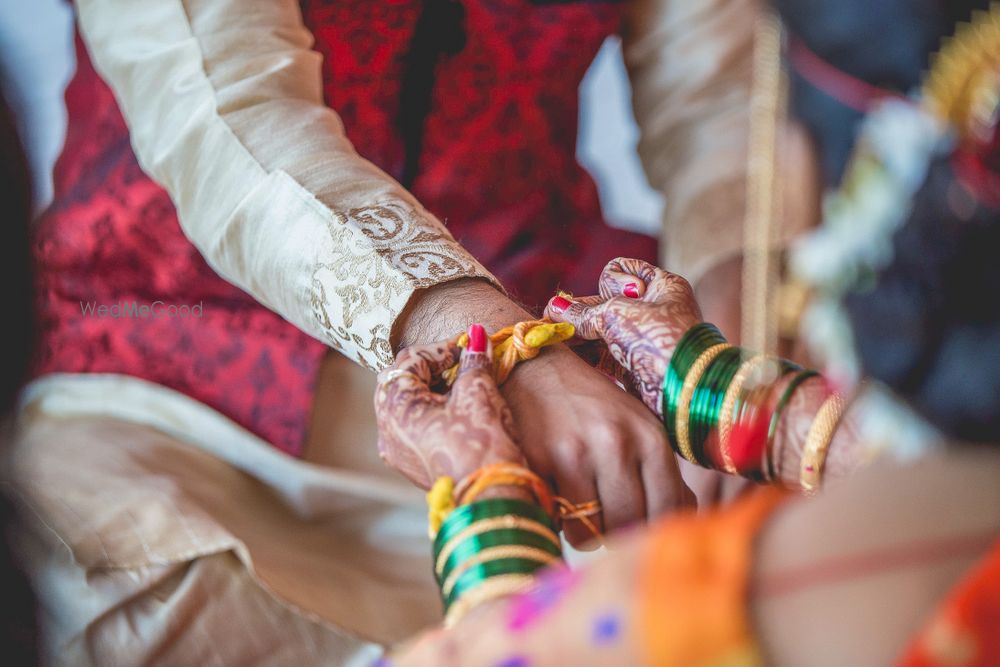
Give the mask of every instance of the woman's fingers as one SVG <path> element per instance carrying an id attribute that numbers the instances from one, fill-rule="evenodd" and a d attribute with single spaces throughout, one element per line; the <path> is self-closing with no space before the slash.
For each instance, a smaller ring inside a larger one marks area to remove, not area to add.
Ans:
<path id="1" fill-rule="evenodd" d="M 380 372 L 378 380 L 380 386 L 389 381 L 397 382 L 402 381 L 406 384 L 411 381 L 419 380 L 425 385 L 429 385 L 445 370 L 455 365 L 459 361 L 461 350 L 453 341 L 443 341 L 424 345 L 417 345 L 406 348 L 398 354 L 394 363 L 391 367 Z"/>
<path id="2" fill-rule="evenodd" d="M 600 302 L 595 305 L 589 305 L 585 302 L 570 299 L 560 295 L 552 298 L 546 306 L 544 313 L 551 320 L 557 322 L 566 322 L 574 325 L 577 336 L 586 339 L 593 339 L 602 338 L 604 332 L 603 317 L 604 301 Z"/>
<path id="3" fill-rule="evenodd" d="M 469 327 L 468 334 L 468 345 L 461 353 L 457 378 L 451 389 L 451 400 L 465 400 L 467 395 L 474 390 L 481 395 L 483 399 L 500 396 L 493 374 L 493 349 L 492 344 L 484 328 L 478 324 L 474 324 Z"/>
<path id="4" fill-rule="evenodd" d="M 634 299 L 642 299 L 648 291 L 648 287 L 663 273 L 661 269 L 645 261 L 627 258 L 616 258 L 606 265 L 599 280 L 599 290 L 602 297 L 608 299 L 619 296 Z"/>
<path id="5" fill-rule="evenodd" d="M 379 374 L 374 403 L 378 432 L 377 446 L 381 458 L 389 465 L 398 470 L 419 485 L 428 486 L 424 457 L 417 443 L 433 415 L 446 400 L 444 396 L 433 392 L 430 386 L 433 379 L 458 360 L 460 349 L 448 341 L 429 345 L 413 346 L 400 352 L 393 365 Z"/>
<path id="6" fill-rule="evenodd" d="M 590 295 L 588 296 L 568 296 L 569 300 L 588 306 L 595 306 L 600 304 L 607 300 L 606 298 L 600 295 Z"/>

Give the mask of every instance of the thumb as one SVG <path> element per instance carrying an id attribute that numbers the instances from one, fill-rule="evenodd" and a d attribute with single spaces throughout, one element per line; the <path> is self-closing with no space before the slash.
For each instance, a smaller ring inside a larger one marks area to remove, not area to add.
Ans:
<path id="1" fill-rule="evenodd" d="M 605 305 L 603 301 L 595 304 L 591 304 L 573 300 L 560 295 L 552 298 L 547 305 L 544 312 L 545 316 L 555 322 L 564 322 L 572 324 L 576 330 L 576 335 L 582 338 L 591 340 L 603 337 L 604 329 L 603 314 Z"/>
<path id="2" fill-rule="evenodd" d="M 452 388 L 452 393 L 460 394 L 479 377 L 487 380 L 486 384 L 496 390 L 496 383 L 494 377 L 493 345 L 481 324 L 474 324 L 469 327 L 468 333 L 468 344 L 462 351 L 456 380 Z"/>

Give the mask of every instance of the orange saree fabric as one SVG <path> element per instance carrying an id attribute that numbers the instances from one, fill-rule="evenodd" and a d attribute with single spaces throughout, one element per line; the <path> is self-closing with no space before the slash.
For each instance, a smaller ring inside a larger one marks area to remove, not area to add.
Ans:
<path id="1" fill-rule="evenodd" d="M 988 556 L 963 579 L 939 608 L 928 624 L 906 651 L 899 663 L 899 667 L 986 667 L 1000 665 L 1000 542 L 996 543 Z"/>
<path id="2" fill-rule="evenodd" d="M 691 667 L 740 667 L 763 664 L 749 617 L 747 599 L 754 540 L 762 524 L 789 494 L 772 489 L 763 489 L 744 498 L 724 510 L 707 515 L 677 517 L 654 528 L 639 571 L 641 596 L 638 617 L 643 625 L 645 664 L 652 666 L 685 665 Z"/>

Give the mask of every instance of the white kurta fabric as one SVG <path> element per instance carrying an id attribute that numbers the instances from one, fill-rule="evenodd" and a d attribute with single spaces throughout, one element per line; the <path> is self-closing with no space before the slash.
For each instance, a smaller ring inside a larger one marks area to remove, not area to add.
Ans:
<path id="1" fill-rule="evenodd" d="M 311 50 L 312 36 L 304 26 L 296 0 L 78 0 L 79 26 L 98 72 L 109 82 L 128 123 L 133 147 L 144 170 L 170 193 L 184 231 L 217 272 L 305 331 L 367 367 L 379 369 L 392 362 L 392 325 L 416 290 L 463 276 L 496 280 L 455 241 L 444 226 L 395 181 L 355 152 L 337 115 L 323 103 L 320 54 Z"/>
<path id="2" fill-rule="evenodd" d="M 660 257 L 662 266 L 696 283 L 713 267 L 743 254 L 755 37 L 758 18 L 768 4 L 757 0 L 633 0 L 625 4 L 623 35 L 624 58 L 633 87 L 633 108 L 640 131 L 639 153 L 651 186 L 665 195 Z M 775 245 L 782 247 L 814 222 L 814 202 L 803 200 L 812 187 L 803 185 L 813 176 L 806 163 L 810 156 L 782 141 L 790 131 L 787 122 L 779 128 L 778 163 L 774 166 L 781 174 L 783 211 L 773 220 Z"/>

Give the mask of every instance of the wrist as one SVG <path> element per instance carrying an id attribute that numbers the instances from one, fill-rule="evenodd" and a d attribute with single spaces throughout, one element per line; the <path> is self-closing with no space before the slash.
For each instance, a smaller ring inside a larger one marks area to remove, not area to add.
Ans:
<path id="1" fill-rule="evenodd" d="M 533 493 L 528 488 L 512 485 L 495 485 L 486 489 L 479 494 L 477 500 L 496 499 L 501 499 L 520 500 L 525 502 L 534 503 L 538 502 Z"/>
<path id="2" fill-rule="evenodd" d="M 457 505 L 465 505 L 489 499 L 518 500 L 541 507 L 544 511 L 554 518 L 555 507 L 551 490 L 546 482 L 515 457 L 508 456 L 486 462 L 463 476 L 457 481 L 453 489 L 453 502 Z"/>
<path id="3" fill-rule="evenodd" d="M 802 465 L 809 432 L 821 408 L 830 396 L 830 391 L 823 380 L 817 378 L 808 381 L 798 388 L 778 429 L 772 453 L 775 457 L 779 478 L 785 486 L 796 489 L 801 488 Z M 857 462 L 851 453 L 854 439 L 848 422 L 852 421 L 849 405 L 836 425 L 822 464 L 822 477 L 831 479 L 847 475 L 856 467 Z"/>
<path id="4" fill-rule="evenodd" d="M 514 322 L 531 318 L 530 314 L 486 280 L 477 278 L 461 278 L 417 291 L 395 322 L 391 339 L 394 350 L 413 345 L 446 340 L 465 330 L 473 323 L 480 323 L 491 332 Z"/>

